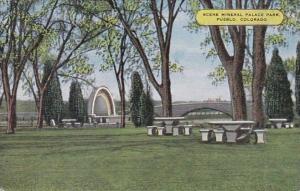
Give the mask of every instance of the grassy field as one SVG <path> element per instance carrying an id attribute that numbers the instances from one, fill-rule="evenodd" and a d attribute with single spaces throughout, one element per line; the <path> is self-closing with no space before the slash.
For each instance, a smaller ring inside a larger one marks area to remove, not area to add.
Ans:
<path id="1" fill-rule="evenodd" d="M 173 191 L 179 190 L 186 191 L 194 190 L 200 191 L 300 191 L 300 129 L 287 129 L 269 130 L 266 145 L 240 145 L 204 144 L 200 142 L 198 131 L 189 137 L 146 137 L 146 129 L 125 128 L 127 129 L 86 129 L 20 130 L 14 135 L 0 134 L 0 187 L 7 191 L 52 191 L 101 190 L 156 191 L 160 190 Z"/>

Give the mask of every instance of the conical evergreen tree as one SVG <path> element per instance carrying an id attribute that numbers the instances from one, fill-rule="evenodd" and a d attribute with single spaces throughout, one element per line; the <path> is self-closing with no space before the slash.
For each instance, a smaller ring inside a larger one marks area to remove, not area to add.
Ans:
<path id="1" fill-rule="evenodd" d="M 296 64 L 296 68 L 295 75 L 296 73 L 295 86 L 295 90 L 296 106 L 296 111 L 299 116 L 300 114 L 300 42 L 298 42 L 297 47 L 296 53 L 297 53 Z"/>
<path id="2" fill-rule="evenodd" d="M 69 103 L 69 105 L 70 117 L 82 123 L 84 122 L 85 111 L 84 110 L 84 99 L 83 97 L 80 83 L 77 81 L 72 81 L 70 88 Z"/>
<path id="3" fill-rule="evenodd" d="M 270 65 L 268 66 L 266 79 L 265 96 L 266 112 L 269 118 L 287 118 L 288 120 L 292 120 L 294 116 L 293 111 L 293 104 L 291 96 L 292 91 L 290 89 L 290 83 L 287 77 L 287 73 L 285 69 L 281 58 L 279 55 L 278 49 L 274 49 Z"/>
<path id="4" fill-rule="evenodd" d="M 62 94 L 59 79 L 56 72 L 53 76 L 48 86 L 44 99 L 44 118 L 48 125 L 50 124 L 50 119 L 54 119 L 56 123 L 60 122 L 62 118 L 63 104 Z M 45 65 L 44 70 L 44 74 L 43 81 L 46 81 L 52 69 L 51 62 L 47 62 Z"/>
<path id="5" fill-rule="evenodd" d="M 151 95 L 151 92 L 149 88 L 147 88 L 147 92 L 145 94 L 144 92 L 142 93 L 140 101 L 141 105 L 140 112 L 141 110 L 141 125 L 145 126 L 149 126 L 153 124 L 154 112 L 154 107 Z"/>
<path id="6" fill-rule="evenodd" d="M 131 117 L 132 121 L 136 128 L 141 126 L 140 105 L 140 98 L 143 92 L 143 84 L 140 76 L 138 72 L 133 72 L 131 80 L 131 84 L 130 103 L 130 109 Z"/>

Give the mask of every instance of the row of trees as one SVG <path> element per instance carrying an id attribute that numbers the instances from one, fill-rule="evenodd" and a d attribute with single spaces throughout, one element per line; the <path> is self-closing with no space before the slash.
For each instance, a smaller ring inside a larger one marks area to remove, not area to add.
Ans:
<path id="1" fill-rule="evenodd" d="M 103 2 L 86 1 L 54 0 L 41 0 L 37 1 L 31 0 L 27 1 L 19 0 L 13 0 L 11 1 L 0 1 L 1 10 L 0 19 L 0 39 L 0 66 L 3 89 L 7 105 L 8 121 L 7 133 L 14 133 L 16 125 L 16 104 L 17 92 L 21 78 L 26 68 L 31 69 L 30 76 L 26 76 L 26 80 L 29 85 L 36 103 L 36 108 L 38 112 L 38 119 L 37 126 L 42 129 L 43 123 L 45 96 L 50 83 L 56 72 L 62 69 L 70 74 L 81 75 L 89 74 L 92 70 L 84 54 L 94 48 L 90 42 L 111 27 L 109 22 L 102 19 L 107 17 L 103 11 Z M 50 73 L 41 74 L 40 72 L 50 59 L 51 65 Z M 92 15 L 91 13 L 97 11 L 97 16 Z"/>
<path id="2" fill-rule="evenodd" d="M 36 103 L 39 118 L 37 125 L 41 129 L 43 125 L 44 100 L 49 85 L 54 75 L 63 69 L 65 75 L 79 78 L 83 75 L 87 75 L 93 72 L 93 67 L 89 64 L 85 53 L 94 50 L 100 54 L 105 64 L 101 65 L 101 70 L 113 69 L 118 84 L 121 101 L 122 127 L 125 127 L 125 96 L 124 73 L 136 66 L 144 70 L 151 84 L 161 97 L 162 105 L 162 116 L 172 116 L 172 99 L 170 73 L 174 65 L 171 60 L 170 53 L 174 23 L 179 14 L 185 6 L 187 11 L 194 19 L 196 11 L 203 8 L 210 9 L 220 8 L 235 9 L 259 9 L 280 8 L 287 16 L 283 26 L 278 28 L 282 31 L 298 31 L 299 21 L 291 18 L 299 15 L 297 11 L 297 0 L 290 1 L 287 5 L 284 0 L 224 1 L 198 0 L 168 0 L 164 1 L 150 0 L 145 1 L 127 0 L 107 0 L 99 1 L 87 0 L 83 1 L 63 0 L 45 0 L 33 1 L 11 0 L 13 1 L 0 1 L 1 8 L 0 21 L 0 32 L 1 36 L 0 47 L 1 74 L 4 93 L 7 102 L 8 120 L 7 133 L 13 133 L 16 125 L 16 99 L 18 87 L 25 68 L 29 68 L 31 72 L 26 78 Z M 208 32 L 209 36 L 203 44 L 213 49 L 208 52 L 218 56 L 226 73 L 228 81 L 233 108 L 233 115 L 235 120 L 247 118 L 246 103 L 243 79 L 243 70 L 246 59 L 250 59 L 252 64 L 252 84 L 253 116 L 259 127 L 264 123 L 264 113 L 262 101 L 262 92 L 264 87 L 266 70 L 265 52 L 266 36 L 273 42 L 278 43 L 278 35 L 267 36 L 267 26 L 253 26 L 251 31 L 244 26 L 230 26 L 226 27 L 210 26 Z M 39 72 L 50 59 L 51 65 L 51 71 L 45 75 Z M 192 23 L 190 28 L 199 30 L 199 26 Z M 154 74 L 158 70 L 158 75 Z"/>
<path id="3" fill-rule="evenodd" d="M 263 9 L 278 8 L 285 13 L 286 17 L 282 26 L 275 28 L 268 35 L 267 32 L 268 26 L 255 26 L 251 27 L 241 26 L 229 26 L 225 27 L 221 26 L 209 26 L 209 35 L 202 44 L 207 48 L 212 48 L 208 52 L 208 56 L 217 56 L 222 64 L 221 68 L 225 72 L 221 73 L 221 80 L 227 78 L 228 81 L 233 109 L 233 117 L 235 120 L 247 118 L 246 106 L 245 89 L 244 82 L 249 80 L 245 78 L 245 62 L 249 62 L 252 67 L 250 67 L 250 72 L 246 72 L 251 74 L 250 81 L 252 100 L 252 115 L 257 127 L 263 127 L 265 115 L 263 104 L 263 91 L 265 86 L 266 66 L 266 59 L 265 52 L 269 45 L 279 45 L 284 44 L 284 37 L 285 31 L 289 31 L 291 33 L 299 31 L 299 12 L 297 9 L 298 1 L 290 1 L 288 2 L 279 0 L 277 1 L 266 0 L 244 1 L 239 0 L 233 1 L 190 0 L 191 10 L 191 14 L 193 18 L 197 11 L 202 8 L 209 9 L 218 9 L 222 8 L 231 9 Z M 190 28 L 198 31 L 203 29 L 193 23 L 191 23 Z M 219 72 L 215 74 L 220 74 Z M 215 76 L 219 78 L 220 76 Z"/>

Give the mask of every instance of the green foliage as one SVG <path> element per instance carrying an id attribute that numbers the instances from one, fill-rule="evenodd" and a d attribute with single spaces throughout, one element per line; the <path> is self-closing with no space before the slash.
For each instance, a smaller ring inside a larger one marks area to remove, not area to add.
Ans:
<path id="1" fill-rule="evenodd" d="M 275 0 L 271 2 L 271 9 L 278 9 L 282 11 L 285 16 L 283 24 L 277 27 L 273 28 L 267 32 L 265 40 L 265 46 L 267 52 L 270 49 L 275 46 L 288 46 L 287 40 L 286 36 L 297 36 L 300 29 L 300 17 L 299 0 L 292 0 L 288 1 L 284 0 Z M 187 27 L 190 32 L 201 32 L 201 35 L 205 37 L 200 43 L 200 47 L 207 59 L 217 59 L 217 54 L 215 48 L 214 50 L 212 39 L 209 33 L 208 27 L 205 27 L 198 25 L 195 18 L 198 11 L 203 8 L 201 1 L 197 0 L 187 0 L 187 12 L 190 17 L 191 22 L 187 23 Z M 227 79 L 225 70 L 221 66 L 217 66 L 214 71 L 209 74 L 209 78 L 211 78 L 214 85 L 218 85 L 218 84 L 223 82 Z M 229 33 L 226 26 L 220 26 L 221 35 L 225 45 L 230 51 L 232 42 Z M 252 71 L 253 70 L 248 67 L 244 67 L 243 75 L 243 79 L 246 86 L 251 87 Z M 252 45 L 250 39 L 252 39 L 253 34 L 253 30 L 248 27 L 247 34 L 247 46 L 251 53 L 252 50 Z M 215 9 L 221 9 L 225 8 L 224 1 L 211 1 Z M 250 1 L 248 1 L 248 8 L 253 8 Z M 246 59 L 252 59 L 251 55 L 246 54 Z M 259 1 L 254 1 L 252 2 L 256 3 Z M 234 53 L 229 51 L 231 55 Z M 286 71 L 290 73 L 290 69 Z"/>
<path id="2" fill-rule="evenodd" d="M 140 98 L 143 92 L 143 84 L 140 76 L 138 72 L 133 72 L 131 81 L 131 85 L 130 104 L 130 109 L 131 117 L 132 121 L 136 128 L 141 126 L 141 115 L 140 117 L 141 112 L 140 108 L 141 106 L 141 102 L 140 104 L 141 99 Z"/>
<path id="3" fill-rule="evenodd" d="M 62 95 L 59 78 L 58 79 L 57 73 L 55 73 L 52 78 L 50 82 L 46 92 L 44 96 L 44 118 L 48 125 L 49 123 L 50 125 L 50 120 L 53 119 L 58 123 L 60 122 L 63 117 L 62 115 L 63 111 L 63 102 Z M 52 67 L 52 63 L 50 61 L 45 64 L 44 68 L 44 72 L 43 81 L 46 81 L 51 71 Z"/>
<path id="4" fill-rule="evenodd" d="M 296 105 L 296 111 L 299 116 L 300 114 L 300 40 L 297 45 L 297 51 L 296 66 L 295 77 L 296 75 L 295 85 L 295 89 Z"/>
<path id="5" fill-rule="evenodd" d="M 77 81 L 72 81 L 70 88 L 69 103 L 70 118 L 77 119 L 77 121 L 78 121 L 83 123 L 84 121 L 85 112 L 84 109 L 84 99 L 83 97 L 80 83 Z"/>
<path id="6" fill-rule="evenodd" d="M 268 66 L 266 80 L 265 94 L 265 98 L 266 112 L 269 118 L 286 118 L 289 120 L 293 120 L 294 115 L 293 112 L 293 104 L 291 96 L 292 91 L 290 89 L 290 83 L 287 77 L 287 73 L 284 67 L 283 62 L 279 54 L 278 49 L 274 49 L 270 65 Z"/>
<path id="7" fill-rule="evenodd" d="M 154 114 L 154 108 L 153 101 L 151 95 L 150 88 L 148 88 L 146 93 L 144 92 L 142 92 L 142 94 L 140 98 L 140 109 L 141 115 L 140 113 L 141 119 L 141 125 L 144 126 L 149 126 L 153 124 Z"/>

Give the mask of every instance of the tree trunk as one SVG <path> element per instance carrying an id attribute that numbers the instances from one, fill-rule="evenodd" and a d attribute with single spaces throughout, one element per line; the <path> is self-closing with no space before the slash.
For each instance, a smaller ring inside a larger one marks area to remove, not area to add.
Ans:
<path id="1" fill-rule="evenodd" d="M 255 126 L 258 128 L 263 128 L 264 126 L 265 116 L 263 102 L 263 91 L 265 83 L 266 66 L 265 49 L 264 43 L 265 41 L 265 35 L 267 27 L 263 26 L 255 26 L 254 28 L 253 41 L 253 70 L 252 91 L 252 117 L 256 124 Z"/>
<path id="2" fill-rule="evenodd" d="M 160 93 L 160 95 L 162 102 L 162 116 L 167 117 L 171 117 L 172 115 L 172 98 L 171 94 L 170 85 L 168 86 L 163 87 L 159 93 Z"/>
<path id="3" fill-rule="evenodd" d="M 16 120 L 17 120 L 16 115 L 16 95 L 14 95 L 10 97 L 6 100 L 8 100 L 7 105 L 7 129 L 6 133 L 9 134 L 13 134 L 15 133 L 16 123 L 17 125 Z"/>
<path id="4" fill-rule="evenodd" d="M 126 112 L 125 109 L 125 94 L 123 90 L 121 91 L 120 91 L 121 107 L 121 126 L 119 127 L 124 128 L 125 128 L 125 124 L 126 126 L 125 121 Z"/>
<path id="5" fill-rule="evenodd" d="M 0 98 L 0 108 L 2 106 L 4 94 L 3 92 Z"/>
<path id="6" fill-rule="evenodd" d="M 121 108 L 120 107 L 121 111 L 121 122 L 120 126 L 121 128 L 125 128 L 126 123 L 125 122 L 126 112 L 125 108 L 126 110 L 126 105 L 125 101 L 126 103 L 125 94 L 125 87 L 123 74 L 122 73 L 119 79 L 117 76 L 117 79 L 119 90 L 120 99 L 121 103 L 120 102 Z"/>
<path id="7" fill-rule="evenodd" d="M 228 81 L 230 92 L 232 104 L 232 114 L 233 120 L 246 120 L 247 118 L 247 110 L 245 94 L 243 82 L 242 75 L 241 71 L 230 70 L 226 70 L 228 71 Z"/>
<path id="8" fill-rule="evenodd" d="M 38 113 L 37 124 L 37 128 L 41 129 L 42 127 L 43 129 L 44 113 L 44 102 L 43 104 L 44 100 L 43 102 L 44 98 L 44 94 L 42 93 L 41 95 L 40 93 L 39 100 L 37 100 L 37 109 Z"/>

